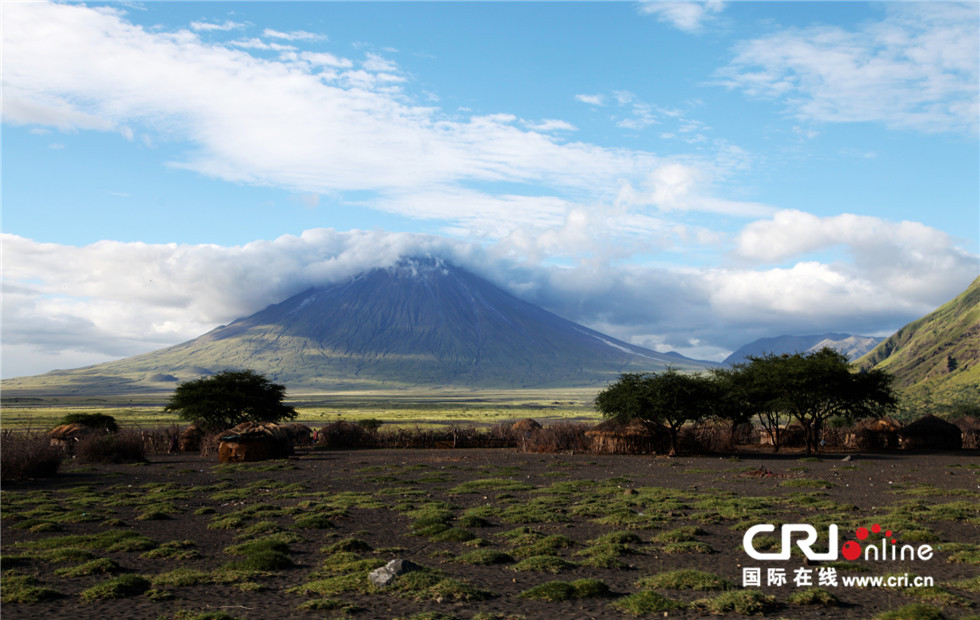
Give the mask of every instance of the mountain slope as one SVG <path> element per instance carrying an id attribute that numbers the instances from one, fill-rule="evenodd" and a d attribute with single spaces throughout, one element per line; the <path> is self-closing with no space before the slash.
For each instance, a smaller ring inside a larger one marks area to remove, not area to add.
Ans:
<path id="1" fill-rule="evenodd" d="M 828 333 L 817 335 L 794 336 L 788 335 L 776 337 L 759 339 L 741 347 L 725 359 L 722 364 L 729 365 L 745 361 L 748 356 L 759 356 L 767 353 L 782 354 L 804 353 L 821 349 L 827 347 L 837 350 L 846 355 L 852 360 L 860 357 L 872 349 L 881 342 L 881 338 L 858 336 L 839 333 Z"/>
<path id="2" fill-rule="evenodd" d="M 903 327 L 858 361 L 859 367 L 882 369 L 894 375 L 896 388 L 908 399 L 921 405 L 947 404 L 980 394 L 980 278 L 977 278 L 963 293 L 931 313 Z"/>
<path id="3" fill-rule="evenodd" d="M 72 384 L 79 390 L 89 383 L 115 392 L 149 388 L 172 389 L 174 380 L 185 380 L 226 368 L 250 367 L 293 389 L 316 389 L 428 387 L 545 387 L 602 385 L 622 372 L 656 371 L 670 365 L 682 369 L 699 369 L 711 364 L 637 347 L 583 327 L 519 299 L 476 276 L 436 259 L 404 259 L 391 268 L 373 270 L 344 282 L 307 291 L 185 343 L 151 353 L 73 371 L 59 371 L 31 379 Z M 4 390 L 26 386 L 23 379 L 5 382 Z"/>

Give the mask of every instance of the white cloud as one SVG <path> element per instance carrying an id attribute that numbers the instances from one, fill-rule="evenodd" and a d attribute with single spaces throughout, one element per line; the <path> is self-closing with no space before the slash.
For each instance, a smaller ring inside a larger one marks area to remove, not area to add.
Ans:
<path id="1" fill-rule="evenodd" d="M 605 106 L 605 99 L 603 95 L 595 95 L 579 94 L 575 95 L 575 99 L 580 102 L 595 106 Z"/>
<path id="2" fill-rule="evenodd" d="M 978 132 L 978 38 L 976 3 L 927 3 L 891 3 L 887 19 L 852 30 L 832 26 L 787 29 L 761 38 L 742 42 L 732 62 L 718 73 L 724 83 L 752 95 L 784 101 L 789 112 L 800 119 L 825 122 L 881 122 L 889 127 L 930 133 L 949 132 Z"/>
<path id="3" fill-rule="evenodd" d="M 531 130 L 539 132 L 564 131 L 577 131 L 577 127 L 566 121 L 555 119 L 545 119 L 538 122 L 524 124 Z"/>
<path id="4" fill-rule="evenodd" d="M 267 28 L 263 32 L 263 36 L 271 38 L 281 39 L 291 41 L 322 41 L 327 39 L 324 35 L 309 32 L 300 30 L 296 31 L 286 32 L 279 31 Z"/>
<path id="5" fill-rule="evenodd" d="M 715 13 L 720 13 L 724 8 L 724 2 L 717 0 L 697 0 L 685 1 L 663 0 L 643 0 L 640 5 L 640 13 L 656 16 L 658 20 L 686 32 L 696 33 L 701 30 L 705 22 L 713 18 Z"/>
<path id="6" fill-rule="evenodd" d="M 937 272 L 959 280 L 975 277 L 978 266 L 977 257 L 956 246 L 955 240 L 945 233 L 916 222 L 891 222 L 874 217 L 846 214 L 829 217 L 821 217 L 794 210 L 785 210 L 777 213 L 771 219 L 754 222 L 746 226 L 736 238 L 735 256 L 765 263 L 776 263 L 818 252 L 843 247 L 851 258 L 851 263 L 838 265 L 833 268 L 837 274 L 847 273 L 875 283 L 898 295 L 933 297 L 946 287 L 945 278 L 937 278 Z"/>
<path id="7" fill-rule="evenodd" d="M 206 32 L 219 31 L 227 31 L 239 29 L 245 27 L 245 24 L 228 20 L 227 19 L 224 23 L 217 23 L 201 21 L 195 21 L 190 24 L 191 29 L 195 31 L 202 31 Z"/>
<path id="8" fill-rule="evenodd" d="M 245 316 L 312 286 L 334 282 L 369 269 L 389 265 L 403 255 L 438 255 L 562 316 L 638 344 L 720 359 L 725 353 L 760 336 L 820 331 L 843 331 L 862 334 L 896 328 L 938 306 L 962 291 L 976 275 L 977 256 L 949 261 L 950 250 L 928 232 L 912 228 L 904 234 L 905 244 L 891 256 L 896 266 L 884 272 L 885 257 L 848 264 L 824 264 L 809 260 L 787 267 L 684 268 L 634 265 L 592 255 L 567 268 L 521 260 L 520 240 L 508 239 L 488 247 L 429 235 L 320 229 L 239 246 L 191 245 L 101 242 L 81 247 L 39 242 L 3 234 L 3 285 L 4 375 L 9 376 L 133 355 L 194 338 L 223 323 Z M 563 224 L 530 243 L 538 248 L 581 243 L 594 248 L 602 240 L 593 234 L 594 213 L 565 205 Z M 882 223 L 887 233 L 905 225 Z"/>
<path id="9" fill-rule="evenodd" d="M 23 3 L 5 10 L 4 100 L 14 102 L 12 118 L 20 122 L 51 123 L 59 127 L 107 130 L 121 126 L 186 146 L 185 153 L 169 165 L 229 181 L 279 187 L 295 192 L 330 194 L 365 190 L 395 197 L 436 187 L 472 187 L 475 183 L 498 182 L 544 186 L 556 195 L 584 192 L 593 203 L 615 195 L 621 179 L 642 179 L 658 161 L 651 153 L 562 140 L 555 130 L 572 127 L 556 118 L 530 129 L 513 115 L 451 116 L 434 107 L 417 105 L 400 87 L 406 78 L 392 61 L 370 53 L 356 70 L 350 60 L 324 53 L 310 54 L 258 40 L 231 42 L 228 46 L 204 42 L 190 31 L 152 32 L 125 21 L 118 13 L 94 11 L 80 5 Z M 283 52 L 278 59 L 258 58 L 243 50 L 244 45 Z M 457 204 L 456 212 L 461 221 L 473 217 L 467 204 Z"/>

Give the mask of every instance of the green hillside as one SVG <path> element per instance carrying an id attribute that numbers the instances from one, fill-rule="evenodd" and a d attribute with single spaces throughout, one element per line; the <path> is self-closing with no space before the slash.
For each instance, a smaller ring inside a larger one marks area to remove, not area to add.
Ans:
<path id="1" fill-rule="evenodd" d="M 915 414 L 929 412 L 950 413 L 951 409 L 966 406 L 980 407 L 980 278 L 977 278 L 963 293 L 928 315 L 908 324 L 856 362 L 862 368 L 879 368 L 896 376 L 896 387 L 903 398 L 903 408 Z"/>

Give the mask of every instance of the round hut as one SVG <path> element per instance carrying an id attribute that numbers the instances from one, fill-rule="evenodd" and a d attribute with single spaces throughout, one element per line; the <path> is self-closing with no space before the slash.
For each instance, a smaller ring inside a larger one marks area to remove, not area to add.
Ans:
<path id="1" fill-rule="evenodd" d="M 525 418 L 514 423 L 511 428 L 514 434 L 518 436 L 525 436 L 529 435 L 533 432 L 542 428 L 541 424 L 535 420 L 530 418 Z"/>
<path id="2" fill-rule="evenodd" d="M 198 452 L 201 448 L 201 441 L 204 434 L 199 427 L 192 423 L 185 428 L 179 435 L 179 450 L 182 452 Z"/>
<path id="3" fill-rule="evenodd" d="M 901 448 L 908 450 L 958 450 L 962 448 L 962 434 L 960 428 L 953 424 L 933 415 L 929 414 L 904 427 L 898 433 Z"/>
<path id="4" fill-rule="evenodd" d="M 219 462 L 226 463 L 248 461 L 256 461 L 285 458 L 292 454 L 292 445 L 288 434 L 278 424 L 245 422 L 221 434 L 218 452 Z"/>
<path id="5" fill-rule="evenodd" d="M 980 419 L 972 416 L 964 416 L 955 421 L 956 426 L 961 429 L 962 443 L 963 449 L 980 449 Z"/>
<path id="6" fill-rule="evenodd" d="M 299 423 L 290 423 L 283 425 L 281 427 L 289 436 L 294 445 L 308 445 L 311 443 L 313 431 L 310 427 Z"/>
<path id="7" fill-rule="evenodd" d="M 49 441 L 51 446 L 60 447 L 69 450 L 73 448 L 76 443 L 82 439 L 98 433 L 100 431 L 92 427 L 77 423 L 71 423 L 57 426 L 48 432 Z"/>
<path id="8" fill-rule="evenodd" d="M 899 447 L 899 432 L 904 427 L 901 423 L 893 418 L 885 416 L 879 418 L 863 420 L 857 423 L 851 431 L 847 433 L 844 445 L 848 448 L 864 450 L 883 449 L 893 449 Z"/>
<path id="9" fill-rule="evenodd" d="M 660 425 L 640 419 L 634 419 L 625 423 L 612 419 L 601 423 L 584 433 L 591 443 L 591 451 L 600 454 L 631 454 L 668 453 L 670 449 L 670 438 L 668 432 Z"/>

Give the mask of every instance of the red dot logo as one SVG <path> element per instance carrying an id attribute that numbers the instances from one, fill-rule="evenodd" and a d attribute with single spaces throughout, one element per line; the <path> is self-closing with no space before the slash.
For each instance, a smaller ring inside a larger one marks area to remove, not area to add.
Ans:
<path id="1" fill-rule="evenodd" d="M 841 550 L 843 556 L 848 560 L 854 560 L 860 557 L 861 549 L 861 545 L 854 541 L 848 541 L 843 546 Z"/>
<path id="2" fill-rule="evenodd" d="M 872 532 L 876 534 L 881 532 L 881 526 L 878 524 L 873 524 L 871 530 Z"/>
<path id="3" fill-rule="evenodd" d="M 856 529 L 856 535 L 859 540 L 865 540 L 869 534 L 868 529 L 862 526 Z"/>

